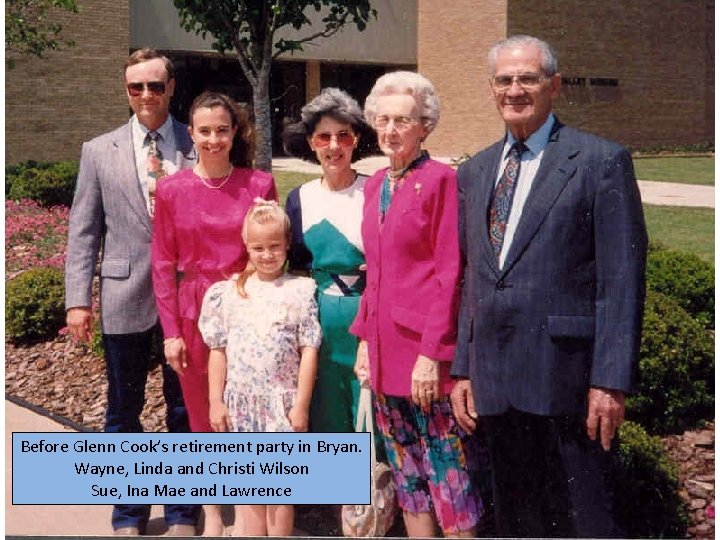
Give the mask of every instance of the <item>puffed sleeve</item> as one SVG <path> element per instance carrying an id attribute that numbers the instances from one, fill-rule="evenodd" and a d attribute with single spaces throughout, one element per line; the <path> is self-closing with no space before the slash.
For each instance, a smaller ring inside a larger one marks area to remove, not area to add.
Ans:
<path id="1" fill-rule="evenodd" d="M 302 278 L 301 295 L 301 315 L 298 333 L 298 342 L 301 347 L 311 347 L 319 350 L 322 339 L 322 334 L 318 316 L 318 307 L 315 298 L 315 284 L 313 280 L 308 278 Z"/>
<path id="2" fill-rule="evenodd" d="M 224 348 L 227 344 L 227 324 L 223 309 L 224 293 L 228 284 L 227 280 L 213 284 L 207 291 L 204 297 L 198 323 L 198 327 L 204 341 L 209 348 Z"/>

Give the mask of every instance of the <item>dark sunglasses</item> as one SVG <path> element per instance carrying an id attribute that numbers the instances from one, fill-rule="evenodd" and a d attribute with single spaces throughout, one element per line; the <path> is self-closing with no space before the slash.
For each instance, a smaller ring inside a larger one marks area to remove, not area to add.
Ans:
<path id="1" fill-rule="evenodd" d="M 324 132 L 314 134 L 311 138 L 314 146 L 318 148 L 323 148 L 329 146 L 333 138 L 335 138 L 337 145 L 347 148 L 352 147 L 356 142 L 356 137 L 353 133 L 346 131 L 342 131 L 335 135 L 330 133 Z"/>
<path id="2" fill-rule="evenodd" d="M 166 90 L 166 83 L 159 81 L 154 81 L 145 83 L 140 82 L 134 83 L 127 83 L 128 94 L 133 97 L 137 97 L 141 95 L 145 89 L 153 95 L 164 95 Z"/>

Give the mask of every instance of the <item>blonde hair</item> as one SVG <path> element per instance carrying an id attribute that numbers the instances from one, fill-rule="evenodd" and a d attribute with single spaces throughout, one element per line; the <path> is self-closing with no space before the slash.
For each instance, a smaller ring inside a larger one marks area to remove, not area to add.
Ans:
<path id="1" fill-rule="evenodd" d="M 251 222 L 257 224 L 276 223 L 282 226 L 286 244 L 289 247 L 291 239 L 291 224 L 288 216 L 282 207 L 275 201 L 270 201 L 257 197 L 254 201 L 253 205 L 248 211 L 243 221 L 241 237 L 246 246 L 248 242 L 248 229 Z M 253 264 L 248 261 L 246 268 L 240 274 L 237 280 L 237 290 L 239 295 L 243 298 L 249 298 L 245 286 L 248 279 L 256 270 Z"/>

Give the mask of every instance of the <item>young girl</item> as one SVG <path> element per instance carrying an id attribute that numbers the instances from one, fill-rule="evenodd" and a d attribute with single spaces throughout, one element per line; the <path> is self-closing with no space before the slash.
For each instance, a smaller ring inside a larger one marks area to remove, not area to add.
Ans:
<path id="1" fill-rule="evenodd" d="M 316 371 L 317 353 L 321 340 L 321 334 L 314 297 L 315 285 L 313 279 L 286 274 L 284 270 L 290 238 L 290 222 L 283 209 L 274 202 L 257 199 L 243 220 L 242 235 L 249 254 L 249 265 L 237 278 L 216 283 L 208 289 L 203 301 L 199 327 L 205 342 L 211 348 L 208 368 L 211 427 L 218 432 L 276 432 L 307 431 L 309 408 Z M 236 534 L 247 536 L 288 536 L 292 534 L 294 514 L 292 505 L 236 505 Z"/>

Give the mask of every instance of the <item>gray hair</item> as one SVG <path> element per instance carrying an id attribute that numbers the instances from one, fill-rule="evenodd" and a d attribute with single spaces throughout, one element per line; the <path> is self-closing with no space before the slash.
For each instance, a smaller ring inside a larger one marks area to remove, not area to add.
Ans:
<path id="1" fill-rule="evenodd" d="M 365 101 L 365 117 L 369 124 L 374 125 L 377 112 L 377 99 L 382 96 L 404 94 L 411 95 L 415 100 L 420 110 L 420 114 L 424 127 L 430 132 L 434 130 L 439 119 L 439 100 L 434 85 L 426 78 L 418 73 L 407 71 L 395 71 L 383 75 L 376 82 Z"/>
<path id="2" fill-rule="evenodd" d="M 501 50 L 512 48 L 529 47 L 529 46 L 537 48 L 540 52 L 541 56 L 541 66 L 546 76 L 551 76 L 557 73 L 558 65 L 557 59 L 551 46 L 546 42 L 538 38 L 527 35 L 520 34 L 511 36 L 496 43 L 490 50 L 487 58 L 490 76 L 495 75 L 497 58 Z"/>
<path id="3" fill-rule="evenodd" d="M 301 110 L 301 121 L 286 126 L 282 135 L 284 149 L 288 154 L 317 163 L 316 155 L 307 142 L 307 138 L 312 135 L 318 122 L 325 116 L 331 117 L 339 122 L 350 125 L 355 134 L 359 136 L 359 142 L 353 153 L 351 160 L 353 162 L 369 154 L 373 150 L 374 132 L 366 123 L 362 112 L 356 100 L 343 90 L 331 87 L 323 89 L 320 94 L 305 105 Z"/>

